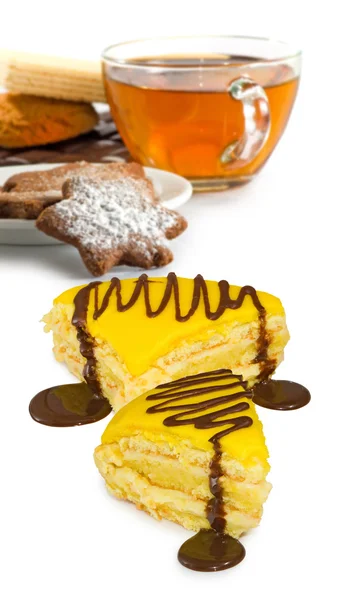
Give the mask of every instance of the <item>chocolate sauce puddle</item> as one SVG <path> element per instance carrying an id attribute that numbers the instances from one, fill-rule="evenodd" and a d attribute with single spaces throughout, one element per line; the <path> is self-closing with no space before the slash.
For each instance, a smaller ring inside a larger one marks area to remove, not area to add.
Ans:
<path id="1" fill-rule="evenodd" d="M 310 402 L 311 396 L 309 390 L 300 384 L 291 381 L 283 380 L 266 380 L 253 387 L 253 398 L 254 403 L 265 408 L 276 410 L 286 411 L 299 409 L 305 406 Z"/>
<path id="2" fill-rule="evenodd" d="M 29 407 L 29 411 L 32 418 L 36 421 L 44 425 L 55 427 L 68 427 L 82 425 L 92 423 L 100 420 L 106 417 L 112 410 L 110 405 L 105 399 L 95 396 L 89 387 L 84 383 L 69 384 L 51 387 L 40 392 L 31 400 Z"/>
<path id="3" fill-rule="evenodd" d="M 233 567 L 240 563 L 245 557 L 245 551 L 244 547 L 237 539 L 225 534 L 218 534 L 212 529 L 208 530 L 202 530 L 185 542 L 180 548 L 178 554 L 178 559 L 181 564 L 186 567 L 193 570 L 205 572 L 215 572 Z"/>
<path id="4" fill-rule="evenodd" d="M 214 453 L 210 465 L 209 486 L 212 496 L 207 505 L 207 517 L 211 530 L 202 530 L 183 544 L 178 552 L 178 560 L 187 568 L 200 571 L 217 571 L 232 567 L 242 561 L 245 555 L 245 550 L 241 543 L 225 533 L 226 525 L 226 517 L 223 490 L 220 479 L 223 475 L 221 460 L 222 456 L 221 438 L 232 432 L 250 426 L 254 423 L 249 416 L 229 416 L 249 410 L 249 402 L 237 402 L 243 398 L 252 398 L 252 391 L 247 389 L 247 385 L 240 376 L 235 375 L 229 370 L 223 369 L 180 379 L 157 387 L 158 392 L 147 396 L 147 401 L 160 400 L 157 404 L 148 408 L 146 413 L 173 412 L 176 413 L 165 418 L 162 424 L 172 427 L 190 424 L 199 429 L 222 428 L 208 440 L 213 444 Z M 225 393 L 217 397 L 201 400 L 200 396 L 221 390 Z M 243 387 L 244 391 L 231 391 L 238 387 Z M 198 398 L 195 402 L 187 402 L 187 399 Z M 200 414 L 209 409 L 214 409 L 207 413 Z M 175 404 L 183 399 L 185 403 Z M 225 408 L 215 409 L 223 404 Z"/>

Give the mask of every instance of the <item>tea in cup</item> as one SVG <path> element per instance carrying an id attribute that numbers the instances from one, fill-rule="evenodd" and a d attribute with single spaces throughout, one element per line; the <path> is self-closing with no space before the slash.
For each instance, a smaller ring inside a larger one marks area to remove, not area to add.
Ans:
<path id="1" fill-rule="evenodd" d="M 287 124 L 298 89 L 301 63 L 301 54 L 282 43 L 266 39 L 239 37 L 202 36 L 195 37 L 152 39 L 123 43 L 109 47 L 103 54 L 103 70 L 106 93 L 113 117 L 121 135 L 133 159 L 143 165 L 171 171 L 189 179 L 197 190 L 222 189 L 251 180 L 266 162 L 277 144 Z"/>

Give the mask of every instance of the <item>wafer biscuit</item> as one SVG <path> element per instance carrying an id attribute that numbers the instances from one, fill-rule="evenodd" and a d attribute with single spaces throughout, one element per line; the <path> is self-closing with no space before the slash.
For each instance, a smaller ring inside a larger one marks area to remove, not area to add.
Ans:
<path id="1" fill-rule="evenodd" d="M 0 84 L 11 92 L 69 100 L 91 102 L 106 102 L 102 80 L 100 61 L 79 60 L 70 58 L 1 50 L 0 55 Z"/>

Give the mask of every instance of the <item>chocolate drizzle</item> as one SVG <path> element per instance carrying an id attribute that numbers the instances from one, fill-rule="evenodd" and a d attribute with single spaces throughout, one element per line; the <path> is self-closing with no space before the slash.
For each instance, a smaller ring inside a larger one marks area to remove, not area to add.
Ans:
<path id="1" fill-rule="evenodd" d="M 262 307 L 259 311 L 259 334 L 257 342 L 257 353 L 255 358 L 253 362 L 260 365 L 259 381 L 263 381 L 267 379 L 272 375 L 275 370 L 276 366 L 276 360 L 269 358 L 268 353 L 270 342 L 270 336 L 267 330 L 266 323 L 266 310 Z"/>
<path id="2" fill-rule="evenodd" d="M 221 463 L 222 451 L 219 439 L 213 442 L 214 454 L 210 464 L 209 487 L 212 496 L 207 505 L 207 510 L 206 512 L 207 518 L 212 529 L 221 534 L 225 532 L 226 523 L 225 516 L 225 507 L 223 497 L 223 489 L 220 482 L 220 478 L 224 475 Z"/>
<path id="3" fill-rule="evenodd" d="M 129 299 L 123 303 L 122 294 L 122 281 L 118 278 L 112 278 L 109 286 L 102 299 L 99 298 L 99 290 L 100 282 L 94 282 L 79 291 L 75 299 L 75 311 L 72 323 L 77 327 L 81 343 L 81 347 L 85 353 L 90 355 L 91 345 L 90 340 L 86 338 L 87 334 L 86 327 L 87 312 L 91 293 L 93 292 L 93 319 L 97 320 L 105 311 L 108 307 L 114 291 L 115 295 L 116 308 L 117 312 L 125 312 L 133 307 L 143 292 L 146 314 L 147 318 L 155 318 L 163 312 L 173 297 L 175 305 L 175 319 L 179 322 L 186 322 L 196 313 L 202 297 L 207 320 L 218 320 L 226 310 L 235 310 L 241 308 L 246 296 L 250 296 L 259 316 L 259 333 L 257 343 L 257 352 L 254 362 L 260 364 L 260 372 L 259 379 L 261 380 L 271 375 L 276 365 L 275 361 L 268 357 L 268 351 L 270 339 L 266 326 L 266 311 L 260 302 L 256 290 L 250 286 L 245 286 L 241 288 L 236 299 L 230 298 L 230 285 L 225 279 L 218 282 L 220 296 L 217 308 L 214 311 L 210 305 L 209 294 L 207 284 L 202 275 L 197 275 L 194 279 L 194 284 L 191 305 L 187 313 L 182 314 L 181 310 L 180 293 L 178 279 L 175 273 L 168 273 L 167 281 L 163 296 L 157 308 L 152 308 L 150 300 L 150 292 L 149 285 L 158 283 L 155 281 L 149 280 L 147 274 L 142 274 L 135 282 L 135 287 Z M 95 371 L 94 362 L 90 362 L 90 366 L 87 370 Z M 96 381 L 94 373 L 91 380 Z"/>
<path id="4" fill-rule="evenodd" d="M 109 286 L 99 307 L 98 288 L 100 282 L 96 282 L 86 287 L 95 288 L 95 302 L 93 318 L 97 319 L 101 316 L 108 306 L 114 289 L 116 293 L 116 307 L 118 312 L 123 312 L 133 307 L 140 296 L 143 289 L 147 317 L 152 318 L 156 317 L 162 313 L 169 303 L 173 295 L 175 302 L 175 319 L 180 322 L 188 321 L 194 314 L 198 308 L 202 295 L 204 304 L 206 318 L 212 320 L 216 320 L 220 318 L 227 309 L 237 309 L 241 307 L 246 296 L 249 295 L 252 299 L 254 305 L 260 313 L 266 312 L 260 302 L 256 290 L 250 286 L 245 286 L 241 288 L 237 299 L 231 299 L 230 294 L 230 286 L 228 282 L 224 280 L 218 282 L 220 297 L 217 309 L 213 311 L 210 306 L 209 295 L 207 285 L 202 275 L 197 275 L 194 279 L 194 285 L 192 301 L 190 308 L 186 314 L 181 314 L 180 293 L 178 279 L 175 273 L 169 273 L 167 277 L 167 281 L 163 297 L 157 309 L 152 309 L 150 301 L 149 283 L 158 283 L 148 279 L 148 274 L 142 274 L 135 283 L 135 287 L 129 300 L 124 304 L 121 295 L 122 281 L 118 278 L 112 278 Z"/>
<path id="5" fill-rule="evenodd" d="M 91 290 L 96 290 L 100 282 L 94 282 L 78 291 L 74 299 L 75 309 L 72 320 L 72 324 L 76 327 L 77 333 L 77 338 L 80 344 L 80 351 L 82 355 L 86 360 L 83 371 L 84 378 L 96 398 L 104 399 L 97 372 L 97 363 L 94 351 L 94 341 L 87 331 L 87 315 Z"/>
<path id="6" fill-rule="evenodd" d="M 242 560 L 244 556 L 244 550 L 240 543 L 236 540 L 228 542 L 225 532 L 226 525 L 225 510 L 221 480 L 223 474 L 221 458 L 222 459 L 221 438 L 239 429 L 250 427 L 254 423 L 249 416 L 227 416 L 243 412 L 249 409 L 249 402 L 236 402 L 243 398 L 252 398 L 252 391 L 247 390 L 247 384 L 243 381 L 241 376 L 234 375 L 230 370 L 223 369 L 187 377 L 168 383 L 160 385 L 156 389 L 161 391 L 146 396 L 147 401 L 160 400 L 158 404 L 148 408 L 146 413 L 176 412 L 162 421 L 165 426 L 173 427 L 191 424 L 198 429 L 221 428 L 218 432 L 208 439 L 213 444 L 214 453 L 210 465 L 209 486 L 212 496 L 207 505 L 207 517 L 212 531 L 212 535 L 205 531 L 201 532 L 186 542 L 181 548 L 178 556 L 181 563 L 190 568 L 197 570 L 219 570 L 233 566 Z M 223 395 L 213 397 L 193 402 L 186 402 L 188 400 L 219 391 L 224 391 Z M 243 391 L 231 392 L 238 387 L 242 387 Z M 203 543 L 208 550 L 203 554 Z M 225 407 L 215 410 L 219 406 L 226 405 Z M 212 410 L 203 414 L 208 408 Z M 183 399 L 184 403 L 178 404 Z"/>
<path id="7" fill-rule="evenodd" d="M 147 413 L 152 414 L 162 412 L 176 411 L 176 414 L 166 417 L 163 422 L 165 426 L 171 427 L 191 424 L 198 429 L 209 429 L 230 425 L 215 434 L 208 440 L 214 445 L 214 450 L 220 446 L 220 439 L 226 435 L 236 430 L 247 427 L 252 426 L 252 418 L 245 416 L 232 417 L 227 419 L 221 419 L 228 415 L 245 411 L 249 409 L 249 402 L 235 402 L 242 398 L 252 398 L 252 391 L 248 390 L 246 382 L 242 381 L 242 376 L 235 375 L 228 369 L 222 369 L 184 378 L 158 386 L 156 389 L 160 391 L 146 397 L 147 401 L 158 400 L 164 400 L 158 404 L 147 409 Z M 243 391 L 234 392 L 192 403 L 174 404 L 180 400 L 185 400 L 218 391 L 228 391 L 238 387 L 244 387 Z M 229 405 L 224 408 L 204 414 L 198 414 L 208 409 L 227 404 Z M 205 385 L 191 390 L 192 386 L 199 386 L 203 384 Z M 217 385 L 209 385 L 219 381 L 223 381 Z M 225 380 L 232 380 L 226 384 Z"/>

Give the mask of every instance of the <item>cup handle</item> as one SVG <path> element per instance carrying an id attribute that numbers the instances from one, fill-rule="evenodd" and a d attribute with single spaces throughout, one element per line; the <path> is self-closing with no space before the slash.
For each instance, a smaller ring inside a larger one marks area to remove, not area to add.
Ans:
<path id="1" fill-rule="evenodd" d="M 222 153 L 220 159 L 223 165 L 230 167 L 235 167 L 242 166 L 252 161 L 264 145 L 268 137 L 270 129 L 270 115 L 269 102 L 264 89 L 253 80 L 247 77 L 241 77 L 232 81 L 228 88 L 228 92 L 232 98 L 242 102 L 244 119 L 244 132 L 241 138 L 233 142 L 226 147 Z"/>

